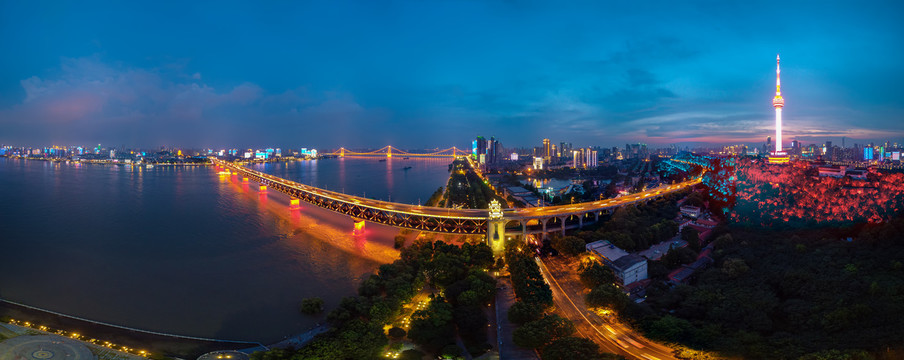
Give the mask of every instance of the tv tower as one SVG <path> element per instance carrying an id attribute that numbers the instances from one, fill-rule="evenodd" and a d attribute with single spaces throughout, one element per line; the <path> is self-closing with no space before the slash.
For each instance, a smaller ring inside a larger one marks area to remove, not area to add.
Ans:
<path id="1" fill-rule="evenodd" d="M 782 155 L 782 109 L 784 105 L 784 101 L 781 95 L 780 84 L 780 58 L 777 54 L 776 63 L 777 61 L 776 74 L 776 93 L 773 99 L 773 106 L 775 110 L 776 133 L 775 150 L 776 155 Z"/>
<path id="2" fill-rule="evenodd" d="M 776 133 L 775 146 L 775 151 L 770 154 L 768 158 L 770 163 L 778 164 L 790 162 L 790 158 L 787 153 L 783 152 L 782 145 L 782 110 L 784 105 L 784 101 L 781 95 L 780 84 L 780 59 L 777 54 L 776 61 L 776 93 L 773 99 L 773 106 L 775 110 Z"/>

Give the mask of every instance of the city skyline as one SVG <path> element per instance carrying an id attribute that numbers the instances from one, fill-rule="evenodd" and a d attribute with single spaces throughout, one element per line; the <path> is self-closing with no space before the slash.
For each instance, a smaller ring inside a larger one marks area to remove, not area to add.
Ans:
<path id="1" fill-rule="evenodd" d="M 778 51 L 786 57 L 786 76 L 794 102 L 785 114 L 785 139 L 807 143 L 838 142 L 843 135 L 853 143 L 902 139 L 902 94 L 896 87 L 904 72 L 896 66 L 903 50 L 887 44 L 898 43 L 904 31 L 888 10 L 899 5 L 856 5 L 836 2 L 818 10 L 788 4 L 777 19 L 769 8 L 746 4 L 720 4 L 703 11 L 660 6 L 644 9 L 545 7 L 539 4 L 471 4 L 449 8 L 436 4 L 403 3 L 390 6 L 302 5 L 292 8 L 243 10 L 234 6 L 177 8 L 171 3 L 142 8 L 134 5 L 81 7 L 4 4 L 4 52 L 17 55 L 3 59 L 0 75 L 0 142 L 19 145 L 34 144 L 106 143 L 133 146 L 260 146 L 266 144 L 304 144 L 324 148 L 344 146 L 420 148 L 460 144 L 477 134 L 495 135 L 509 146 L 532 146 L 543 137 L 577 144 L 608 146 L 638 142 L 660 145 L 759 143 L 775 132 L 770 123 L 772 112 L 761 98 L 771 88 L 769 58 Z M 157 28 L 154 22 L 162 14 L 176 14 L 166 26 Z M 247 24 L 241 30 L 229 28 L 230 19 Z M 848 27 L 833 26 L 843 19 Z"/>

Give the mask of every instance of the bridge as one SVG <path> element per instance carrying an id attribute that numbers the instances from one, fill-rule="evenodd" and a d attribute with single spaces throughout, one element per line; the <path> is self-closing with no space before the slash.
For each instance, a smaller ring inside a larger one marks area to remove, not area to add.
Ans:
<path id="1" fill-rule="evenodd" d="M 396 148 L 395 148 L 390 145 L 379 149 L 365 152 L 363 151 L 358 152 L 347 149 L 343 147 L 332 152 L 324 153 L 323 155 L 337 156 L 341 157 L 350 156 L 368 156 L 391 157 L 393 156 L 429 158 L 438 158 L 467 156 L 471 153 L 454 147 L 427 153 L 420 153 L 410 152 Z"/>
<path id="2" fill-rule="evenodd" d="M 432 232 L 454 234 L 486 234 L 490 246 L 496 251 L 501 251 L 506 229 L 517 233 L 519 229 L 522 236 L 529 234 L 546 234 L 550 232 L 577 228 L 598 221 L 600 215 L 610 213 L 619 207 L 643 202 L 690 187 L 701 182 L 700 176 L 677 184 L 666 185 L 618 198 L 573 204 L 532 208 L 504 209 L 497 203 L 491 204 L 491 209 L 455 209 L 396 203 L 350 195 L 306 185 L 247 168 L 238 163 L 232 163 L 211 157 L 210 161 L 219 168 L 225 169 L 221 174 L 241 178 L 243 182 L 254 181 L 259 183 L 261 192 L 271 189 L 290 195 L 293 206 L 301 200 L 319 207 L 350 216 L 356 219 L 397 227 Z"/>

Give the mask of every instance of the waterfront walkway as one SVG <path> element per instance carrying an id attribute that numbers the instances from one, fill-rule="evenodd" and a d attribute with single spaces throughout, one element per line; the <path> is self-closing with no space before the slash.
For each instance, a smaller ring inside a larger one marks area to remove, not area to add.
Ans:
<path id="1" fill-rule="evenodd" d="M 165 333 L 133 328 L 125 326 L 92 320 L 44 309 L 3 299 L 0 299 L 0 302 L 14 305 L 28 309 L 67 318 L 94 324 L 130 331 L 147 334 L 168 337 L 181 339 L 213 342 L 243 344 L 248 344 L 261 346 L 265 346 L 258 342 L 240 341 L 197 337 L 174 334 Z"/>

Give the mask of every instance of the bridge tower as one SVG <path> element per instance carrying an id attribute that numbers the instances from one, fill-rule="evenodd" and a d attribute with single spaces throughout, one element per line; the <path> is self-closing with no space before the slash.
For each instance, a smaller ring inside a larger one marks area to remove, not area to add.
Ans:
<path id="1" fill-rule="evenodd" d="M 387 147 L 387 158 L 391 158 L 392 156 L 392 147 L 391 145 Z"/>
<path id="2" fill-rule="evenodd" d="M 500 203 L 494 199 L 489 205 L 489 218 L 487 222 L 488 229 L 487 234 L 487 244 L 492 250 L 495 257 L 502 256 L 504 250 L 505 236 L 505 228 L 506 222 L 504 218 Z"/>
<path id="3" fill-rule="evenodd" d="M 340 157 L 344 157 L 344 153 L 345 151 L 344 147 L 341 147 L 340 150 Z"/>

